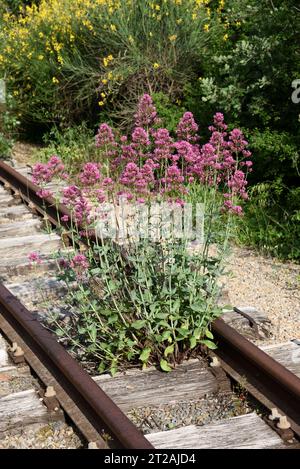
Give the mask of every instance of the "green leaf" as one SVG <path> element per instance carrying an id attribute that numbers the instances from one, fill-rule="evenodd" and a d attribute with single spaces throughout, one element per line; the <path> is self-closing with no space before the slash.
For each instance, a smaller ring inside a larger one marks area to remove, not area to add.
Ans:
<path id="1" fill-rule="evenodd" d="M 217 348 L 216 344 L 209 340 L 202 340 L 201 343 L 202 343 L 208 347 L 208 348 L 213 350 L 216 349 L 217 349 Z"/>
<path id="2" fill-rule="evenodd" d="M 92 341 L 95 342 L 96 340 L 97 335 L 97 331 L 96 327 L 92 327 L 90 331 L 90 336 Z"/>
<path id="3" fill-rule="evenodd" d="M 179 310 L 181 302 L 179 298 L 177 298 L 172 305 L 172 312 L 176 312 L 175 313 Z"/>
<path id="4" fill-rule="evenodd" d="M 166 372 L 170 372 L 172 369 L 169 365 L 167 361 L 163 359 L 161 359 L 160 362 L 160 366 L 162 370 Z"/>
<path id="5" fill-rule="evenodd" d="M 164 351 L 164 356 L 167 357 L 168 355 L 173 353 L 174 351 L 174 344 L 170 344 L 172 345 L 167 346 L 165 350 Z"/>
<path id="6" fill-rule="evenodd" d="M 144 320 L 138 320 L 134 322 L 130 325 L 137 330 L 139 330 L 146 325 L 146 321 Z"/>
<path id="7" fill-rule="evenodd" d="M 110 317 L 108 319 L 107 323 L 109 324 L 113 324 L 117 322 L 119 318 L 120 317 L 116 314 L 115 314 Z"/>
<path id="8" fill-rule="evenodd" d="M 212 333 L 207 329 L 205 333 L 206 337 L 208 337 L 210 339 L 214 339 L 214 337 Z"/>
<path id="9" fill-rule="evenodd" d="M 161 336 L 161 341 L 168 340 L 171 335 L 171 331 L 164 331 L 162 335 Z"/>
<path id="10" fill-rule="evenodd" d="M 99 373 L 103 373 L 106 369 L 105 363 L 103 362 L 101 362 L 98 367 L 98 369 Z"/>
<path id="11" fill-rule="evenodd" d="M 198 312 L 202 312 L 203 310 L 203 304 L 195 303 L 190 306 L 192 310 Z"/>
<path id="12" fill-rule="evenodd" d="M 151 352 L 151 348 L 149 347 L 145 347 L 147 348 L 144 348 L 139 357 L 139 359 L 143 362 L 147 362 L 149 358 Z"/>
<path id="13" fill-rule="evenodd" d="M 181 328 L 177 328 L 178 332 L 183 336 L 186 337 L 188 335 L 189 331 L 189 330 L 182 327 Z"/>
<path id="14" fill-rule="evenodd" d="M 193 335 L 190 339 L 190 348 L 193 349 L 197 344 L 197 340 Z"/>
<path id="15" fill-rule="evenodd" d="M 200 339 L 201 333 L 201 328 L 196 328 L 194 331 L 193 336 L 198 340 Z"/>

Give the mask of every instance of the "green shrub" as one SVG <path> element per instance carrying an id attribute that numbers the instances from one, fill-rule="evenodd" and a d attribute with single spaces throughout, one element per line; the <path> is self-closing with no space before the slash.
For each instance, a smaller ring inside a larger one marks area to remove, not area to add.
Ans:
<path id="1" fill-rule="evenodd" d="M 216 19 L 215 9 L 207 9 L 206 1 L 192 0 L 179 1 L 175 0 L 160 1 L 156 3 L 149 0 L 119 1 L 91 0 L 41 0 L 39 5 L 26 6 L 21 14 L 14 16 L 8 13 L 4 14 L 4 26 L 0 34 L 0 70 L 6 70 L 8 86 L 15 95 L 24 120 L 40 122 L 72 122 L 84 118 L 94 118 L 108 101 L 116 117 L 121 118 L 123 124 L 129 121 L 128 114 L 136 103 L 137 97 L 144 92 L 164 91 L 173 96 L 180 94 L 185 83 L 195 76 L 205 57 L 209 52 L 212 39 L 222 27 Z"/>
<path id="2" fill-rule="evenodd" d="M 11 103 L 9 97 L 7 107 L 6 109 L 1 111 L 1 106 L 0 109 L 0 158 L 6 158 L 11 156 L 12 149 L 18 132 L 17 131 L 20 123 L 17 118 L 14 114 L 10 109 Z"/>
<path id="3" fill-rule="evenodd" d="M 61 156 L 65 164 L 68 171 L 72 173 L 78 170 L 78 167 L 84 163 L 92 159 L 97 162 L 97 149 L 95 148 L 93 131 L 86 126 L 85 122 L 80 125 L 71 127 L 67 129 L 60 130 L 58 127 L 54 126 L 49 133 L 45 134 L 43 138 L 45 146 L 35 152 L 34 157 L 35 160 L 44 162 L 48 161 L 51 156 L 56 154 Z"/>
<path id="4" fill-rule="evenodd" d="M 246 245 L 255 247 L 265 254 L 270 254 L 282 259 L 287 259 L 300 261 L 300 187 L 296 188 L 290 189 L 282 184 L 282 181 L 279 179 L 271 183 L 259 183 L 250 190 L 250 200 L 245 207 L 244 217 L 237 220 L 237 234 L 240 242 Z"/>

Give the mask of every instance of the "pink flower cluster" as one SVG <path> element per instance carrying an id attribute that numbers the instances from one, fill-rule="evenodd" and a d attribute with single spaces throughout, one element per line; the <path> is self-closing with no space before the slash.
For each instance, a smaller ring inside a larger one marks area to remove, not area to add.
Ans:
<path id="1" fill-rule="evenodd" d="M 73 258 L 70 263 L 70 267 L 75 270 L 83 271 L 87 270 L 89 266 L 89 262 L 85 255 L 83 254 L 76 254 Z"/>
<path id="2" fill-rule="evenodd" d="M 100 165 L 97 163 L 93 163 L 89 162 L 84 165 L 82 170 L 80 174 L 79 173 L 79 178 L 81 182 L 84 186 L 92 186 L 96 184 L 100 180 L 101 176 L 100 169 Z"/>
<path id="3" fill-rule="evenodd" d="M 39 254 L 40 253 L 35 252 L 31 252 L 30 254 L 29 252 L 28 258 L 30 262 L 31 265 L 36 264 L 41 264 L 42 262 L 42 260 Z"/>
<path id="4" fill-rule="evenodd" d="M 158 123 L 158 119 L 156 109 L 153 103 L 152 99 L 148 94 L 144 94 L 140 100 L 138 105 L 137 112 L 135 115 L 135 127 L 144 127 L 148 128 Z"/>
<path id="5" fill-rule="evenodd" d="M 43 184 L 51 182 L 54 177 L 59 177 L 63 179 L 67 179 L 68 177 L 67 173 L 65 173 L 65 167 L 61 160 L 57 155 L 53 155 L 47 163 L 39 163 L 35 164 L 33 168 L 32 179 L 35 184 Z"/>
<path id="6" fill-rule="evenodd" d="M 104 123 L 99 126 L 99 127 L 95 140 L 95 144 L 97 148 L 101 149 L 103 157 L 110 158 L 116 156 L 117 152 L 118 145 L 116 141 L 115 142 L 115 137 L 112 130 L 108 124 Z"/>
<path id="7" fill-rule="evenodd" d="M 234 129 L 229 132 L 222 113 L 216 113 L 209 129 L 211 133 L 208 143 L 200 145 L 197 125 L 191 112 L 184 114 L 177 127 L 176 136 L 172 137 L 167 129 L 161 127 L 154 104 L 150 96 L 146 94 L 140 99 L 135 117 L 134 126 L 129 136 L 122 136 L 117 140 L 112 130 L 107 124 L 101 124 L 96 137 L 96 147 L 100 149 L 102 157 L 107 160 L 100 169 L 99 163 L 90 162 L 85 164 L 72 185 L 63 189 L 62 200 L 70 209 L 75 221 L 86 229 L 93 218 L 92 213 L 95 205 L 109 200 L 111 194 L 123 195 L 129 200 L 134 200 L 143 203 L 150 197 L 162 196 L 182 204 L 182 195 L 187 193 L 189 184 L 195 181 L 205 185 L 214 186 L 222 191 L 224 198 L 223 209 L 239 215 L 243 212 L 237 203 L 239 199 L 247 200 L 247 173 L 252 170 L 251 154 L 247 148 L 248 143 L 239 129 Z M 54 175 L 64 175 L 64 167 L 58 157 L 52 157 L 48 163 L 36 165 L 34 172 L 34 181 L 43 183 L 49 182 Z"/>

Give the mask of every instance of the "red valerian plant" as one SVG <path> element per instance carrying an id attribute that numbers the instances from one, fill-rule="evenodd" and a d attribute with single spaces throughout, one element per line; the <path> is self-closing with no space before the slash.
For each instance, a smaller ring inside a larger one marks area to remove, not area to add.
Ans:
<path id="1" fill-rule="evenodd" d="M 246 148 L 248 144 L 239 128 L 228 132 L 222 113 L 216 113 L 210 128 L 211 136 L 208 143 L 201 145 L 198 133 L 198 127 L 190 111 L 184 114 L 178 125 L 175 138 L 172 137 L 167 129 L 158 127 L 160 122 L 154 105 L 150 96 L 146 94 L 140 99 L 131 135 L 116 139 L 112 129 L 106 124 L 100 124 L 95 141 L 103 160 L 103 165 L 91 162 L 85 163 L 78 175 L 73 177 L 71 185 L 63 189 L 62 200 L 72 211 L 75 219 L 78 223 L 90 223 L 92 219 L 92 206 L 112 199 L 115 195 L 125 197 L 129 200 L 143 202 L 153 198 L 182 202 L 182 198 L 189 192 L 189 183 L 198 182 L 203 185 L 217 187 L 223 192 L 224 201 L 223 210 L 242 215 L 242 207 L 236 203 L 240 199 L 247 199 L 247 173 L 252 170 L 251 152 Z M 55 178 L 69 179 L 63 164 L 57 156 L 53 156 L 46 164 L 38 163 L 33 168 L 33 181 L 45 187 L 38 193 L 42 198 L 52 194 L 45 186 Z"/>
<path id="2" fill-rule="evenodd" d="M 201 343 L 211 348 L 215 348 L 209 328 L 210 322 L 222 312 L 215 304 L 219 290 L 218 279 L 223 272 L 225 253 L 231 236 L 232 218 L 243 213 L 239 201 L 247 199 L 247 173 L 252 170 L 251 154 L 247 148 L 248 144 L 239 128 L 229 132 L 222 113 L 216 113 L 211 124 L 209 141 L 201 144 L 198 126 L 190 112 L 184 114 L 173 136 L 162 126 L 151 98 L 145 94 L 140 100 L 130 135 L 117 136 L 106 123 L 100 125 L 94 141 L 102 161 L 84 163 L 78 174 L 68 176 L 60 159 L 55 156 L 46 164 L 36 164 L 33 173 L 34 181 L 42 185 L 39 195 L 45 198 L 49 189 L 47 185 L 57 178 L 66 183 L 56 196 L 56 200 L 62 202 L 70 209 L 74 241 L 88 234 L 98 219 L 105 202 L 112 202 L 116 208 L 121 198 L 139 204 L 164 201 L 182 205 L 191 200 L 205 203 L 205 240 L 196 253 L 191 251 L 186 239 L 154 241 L 147 239 L 131 241 L 118 250 L 113 242 L 100 240 L 84 253 L 72 253 L 69 258 L 59 257 L 60 276 L 68 283 L 74 281 L 78 285 L 70 287 L 70 297 L 78 310 L 66 331 L 65 326 L 57 317 L 53 319 L 59 335 L 66 337 L 74 348 L 99 361 L 99 371 L 109 369 L 113 374 L 120 363 L 141 361 L 143 365 L 160 363 L 160 367 L 166 371 L 189 355 L 193 349 Z"/>

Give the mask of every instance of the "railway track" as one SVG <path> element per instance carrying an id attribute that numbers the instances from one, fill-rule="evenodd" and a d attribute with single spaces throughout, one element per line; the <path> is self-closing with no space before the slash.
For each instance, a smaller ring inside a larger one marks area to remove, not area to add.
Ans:
<path id="1" fill-rule="evenodd" d="M 120 373 L 115 377 L 103 376 L 91 378 L 34 316 L 32 309 L 39 312 L 42 290 L 54 295 L 63 295 L 59 283 L 55 281 L 55 265 L 49 256 L 53 249 L 72 249 L 64 243 L 68 235 L 68 223 L 59 220 L 64 215 L 70 214 L 64 205 L 57 206 L 52 198 L 43 200 L 36 196 L 37 187 L 29 181 L 26 168 L 16 171 L 4 162 L 0 162 L 0 275 L 2 282 L 0 286 L 0 332 L 4 338 L 0 344 L 0 408 L 6 416 L 0 429 L 0 439 L 14 430 L 20 424 L 14 403 L 19 399 L 19 409 L 24 409 L 23 421 L 26 425 L 41 424 L 62 421 L 67 414 L 70 423 L 80 435 L 83 446 L 102 448 L 157 449 L 172 448 L 245 448 L 298 448 L 300 433 L 300 364 L 292 358 L 298 355 L 298 345 L 292 342 L 278 347 L 265 347 L 265 352 L 253 344 L 219 318 L 212 326 L 219 347 L 209 358 L 211 367 L 198 360 L 181 365 L 172 374 L 164 374 L 155 370 Z M 190 406 L 190 402 L 203 400 L 207 396 L 228 396 L 227 400 L 232 401 L 230 385 L 236 381 L 262 405 L 260 415 L 249 410 L 241 415 L 229 416 L 200 426 L 194 424 L 198 406 L 189 408 L 195 419 L 184 418 L 184 426 L 171 424 L 166 430 L 161 423 L 155 424 L 158 415 L 165 417 L 165 408 L 181 409 Z M 55 234 L 42 231 L 45 221 L 56 227 L 60 221 L 66 232 L 64 242 Z M 27 256 L 32 250 L 42 252 L 42 262 L 32 272 Z M 9 382 L 21 380 L 25 374 L 27 378 L 21 391 L 11 392 Z M 137 426 L 144 430 L 147 420 L 151 431 L 145 436 Z M 28 365 L 38 380 L 32 385 Z M 8 384 L 1 395 L 1 381 Z M 11 413 L 6 405 L 8 401 L 13 402 Z M 27 382 L 34 387 L 26 389 Z M 36 296 L 38 303 L 32 307 Z"/>

